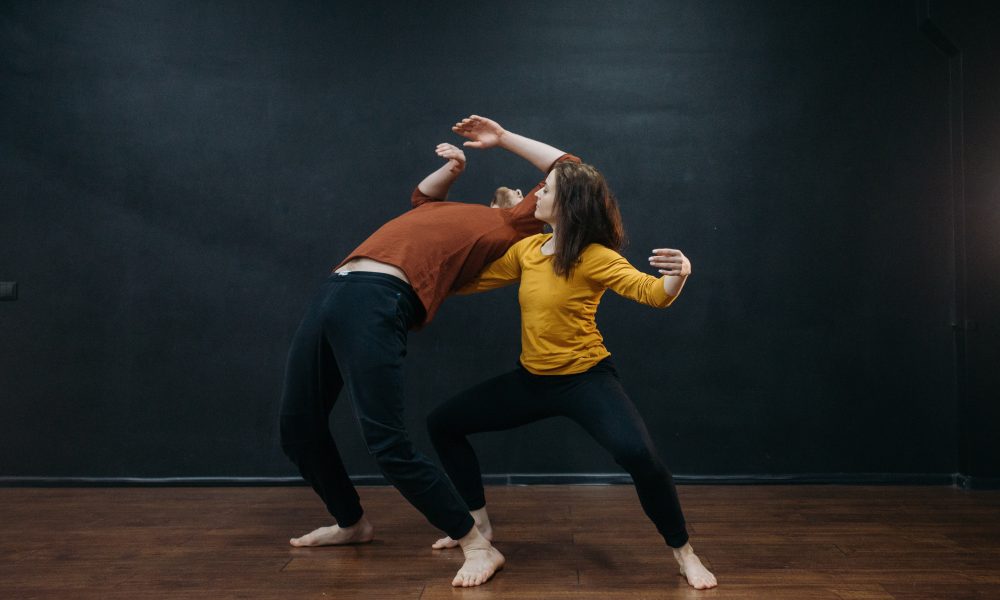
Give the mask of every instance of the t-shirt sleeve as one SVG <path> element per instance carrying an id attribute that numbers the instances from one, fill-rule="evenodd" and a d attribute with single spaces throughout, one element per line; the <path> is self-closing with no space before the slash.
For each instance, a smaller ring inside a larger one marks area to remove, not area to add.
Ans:
<path id="1" fill-rule="evenodd" d="M 561 162 L 573 162 L 580 163 L 581 159 L 571 154 L 563 154 L 551 165 L 542 179 L 524 198 L 520 203 L 511 210 L 511 218 L 516 219 L 533 218 L 537 202 L 537 194 L 545 184 L 545 179 L 554 167 Z M 539 221 L 539 230 L 543 224 Z"/>
<path id="2" fill-rule="evenodd" d="M 663 279 L 639 271 L 617 252 L 606 247 L 595 244 L 587 248 L 580 267 L 585 268 L 585 275 L 590 279 L 624 297 L 643 304 L 660 308 L 669 306 L 676 297 L 666 293 L 663 286 Z"/>
<path id="3" fill-rule="evenodd" d="M 422 192 L 419 187 L 415 187 L 411 195 L 411 202 L 412 208 L 416 208 L 428 202 L 442 202 L 444 199 L 430 197 Z"/>
<path id="4" fill-rule="evenodd" d="M 465 295 L 492 290 L 512 284 L 520 280 L 521 274 L 521 253 L 524 243 L 524 239 L 509 248 L 505 254 L 486 267 L 477 277 L 457 290 L 457 295 Z"/>

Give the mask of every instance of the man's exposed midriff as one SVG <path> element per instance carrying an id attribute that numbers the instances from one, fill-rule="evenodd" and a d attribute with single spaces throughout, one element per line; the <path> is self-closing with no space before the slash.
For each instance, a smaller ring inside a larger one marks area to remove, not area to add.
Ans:
<path id="1" fill-rule="evenodd" d="M 393 276 L 409 284 L 409 280 L 401 269 L 395 266 L 380 262 L 369 258 L 359 257 L 349 261 L 335 270 L 336 273 L 342 273 L 354 271 L 376 272 Z"/>

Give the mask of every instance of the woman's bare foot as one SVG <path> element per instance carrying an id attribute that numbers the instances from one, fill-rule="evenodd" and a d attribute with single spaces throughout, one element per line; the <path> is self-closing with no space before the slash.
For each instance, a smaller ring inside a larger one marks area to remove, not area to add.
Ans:
<path id="1" fill-rule="evenodd" d="M 491 524 L 485 507 L 469 512 L 473 517 L 475 522 L 475 526 L 486 539 L 491 542 L 493 539 L 493 534 Z M 441 549 L 454 548 L 459 546 L 459 542 L 447 536 L 436 541 L 431 547 L 435 549 Z"/>
<path id="2" fill-rule="evenodd" d="M 674 556 L 680 567 L 680 574 L 686 577 L 688 583 L 696 589 L 709 589 L 717 586 L 717 581 L 714 575 L 702 564 L 700 560 L 694 552 L 690 544 L 688 544 L 678 549 L 673 549 Z"/>
<path id="3" fill-rule="evenodd" d="M 473 527 L 470 532 L 459 541 L 465 556 L 465 562 L 452 581 L 452 585 L 456 587 L 471 587 L 481 585 L 490 579 L 496 572 L 502 568 L 505 561 L 503 556 L 482 534 L 477 527 Z"/>
<path id="4" fill-rule="evenodd" d="M 288 540 L 291 545 L 297 547 L 305 547 L 331 545 L 341 545 L 366 543 L 373 540 L 373 526 L 363 515 L 360 521 L 349 527 L 342 528 L 337 525 L 326 527 L 321 527 L 303 536 Z"/>

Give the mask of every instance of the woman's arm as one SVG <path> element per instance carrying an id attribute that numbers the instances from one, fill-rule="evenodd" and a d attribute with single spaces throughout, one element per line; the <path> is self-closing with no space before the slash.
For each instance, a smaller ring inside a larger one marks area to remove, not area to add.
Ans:
<path id="1" fill-rule="evenodd" d="M 462 150 L 450 144 L 442 143 L 436 147 L 436 153 L 447 161 L 443 166 L 431 173 L 418 184 L 417 189 L 421 194 L 414 194 L 412 202 L 415 207 L 431 199 L 438 200 L 445 200 L 452 184 L 465 169 L 466 159 Z"/>
<path id="2" fill-rule="evenodd" d="M 514 153 L 530 162 L 543 172 L 547 172 L 555 161 L 565 154 L 563 151 L 538 141 L 530 139 L 504 129 L 496 122 L 490 119 L 476 115 L 471 115 L 455 125 L 452 129 L 460 135 L 469 139 L 463 146 L 481 149 L 498 146 Z"/>
<path id="3" fill-rule="evenodd" d="M 587 250 L 580 267 L 585 269 L 585 275 L 590 279 L 622 296 L 647 305 L 661 308 L 670 306 L 680 293 L 687 275 L 679 275 L 683 270 L 677 266 L 679 260 L 690 275 L 690 263 L 678 250 L 676 255 L 655 254 L 655 264 L 651 257 L 651 265 L 658 267 L 665 276 L 658 278 L 639 271 L 617 252 L 599 245 L 592 245 Z"/>

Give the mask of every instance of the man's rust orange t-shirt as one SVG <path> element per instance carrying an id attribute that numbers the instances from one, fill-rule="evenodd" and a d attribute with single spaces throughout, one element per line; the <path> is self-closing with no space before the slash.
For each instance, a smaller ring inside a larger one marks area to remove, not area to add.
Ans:
<path id="1" fill-rule="evenodd" d="M 335 269 L 355 258 L 367 258 L 397 267 L 405 273 L 426 311 L 424 322 L 419 327 L 429 323 L 446 297 L 473 279 L 489 264 L 504 254 L 511 245 L 524 238 L 542 232 L 543 223 L 534 218 L 538 191 L 544 186 L 544 177 L 516 207 L 505 209 L 491 208 L 485 205 L 445 201 L 432 198 L 415 189 L 412 195 L 412 209 L 382 226 L 338 264 Z M 579 158 L 565 153 L 556 162 L 567 161 L 580 162 Z"/>

